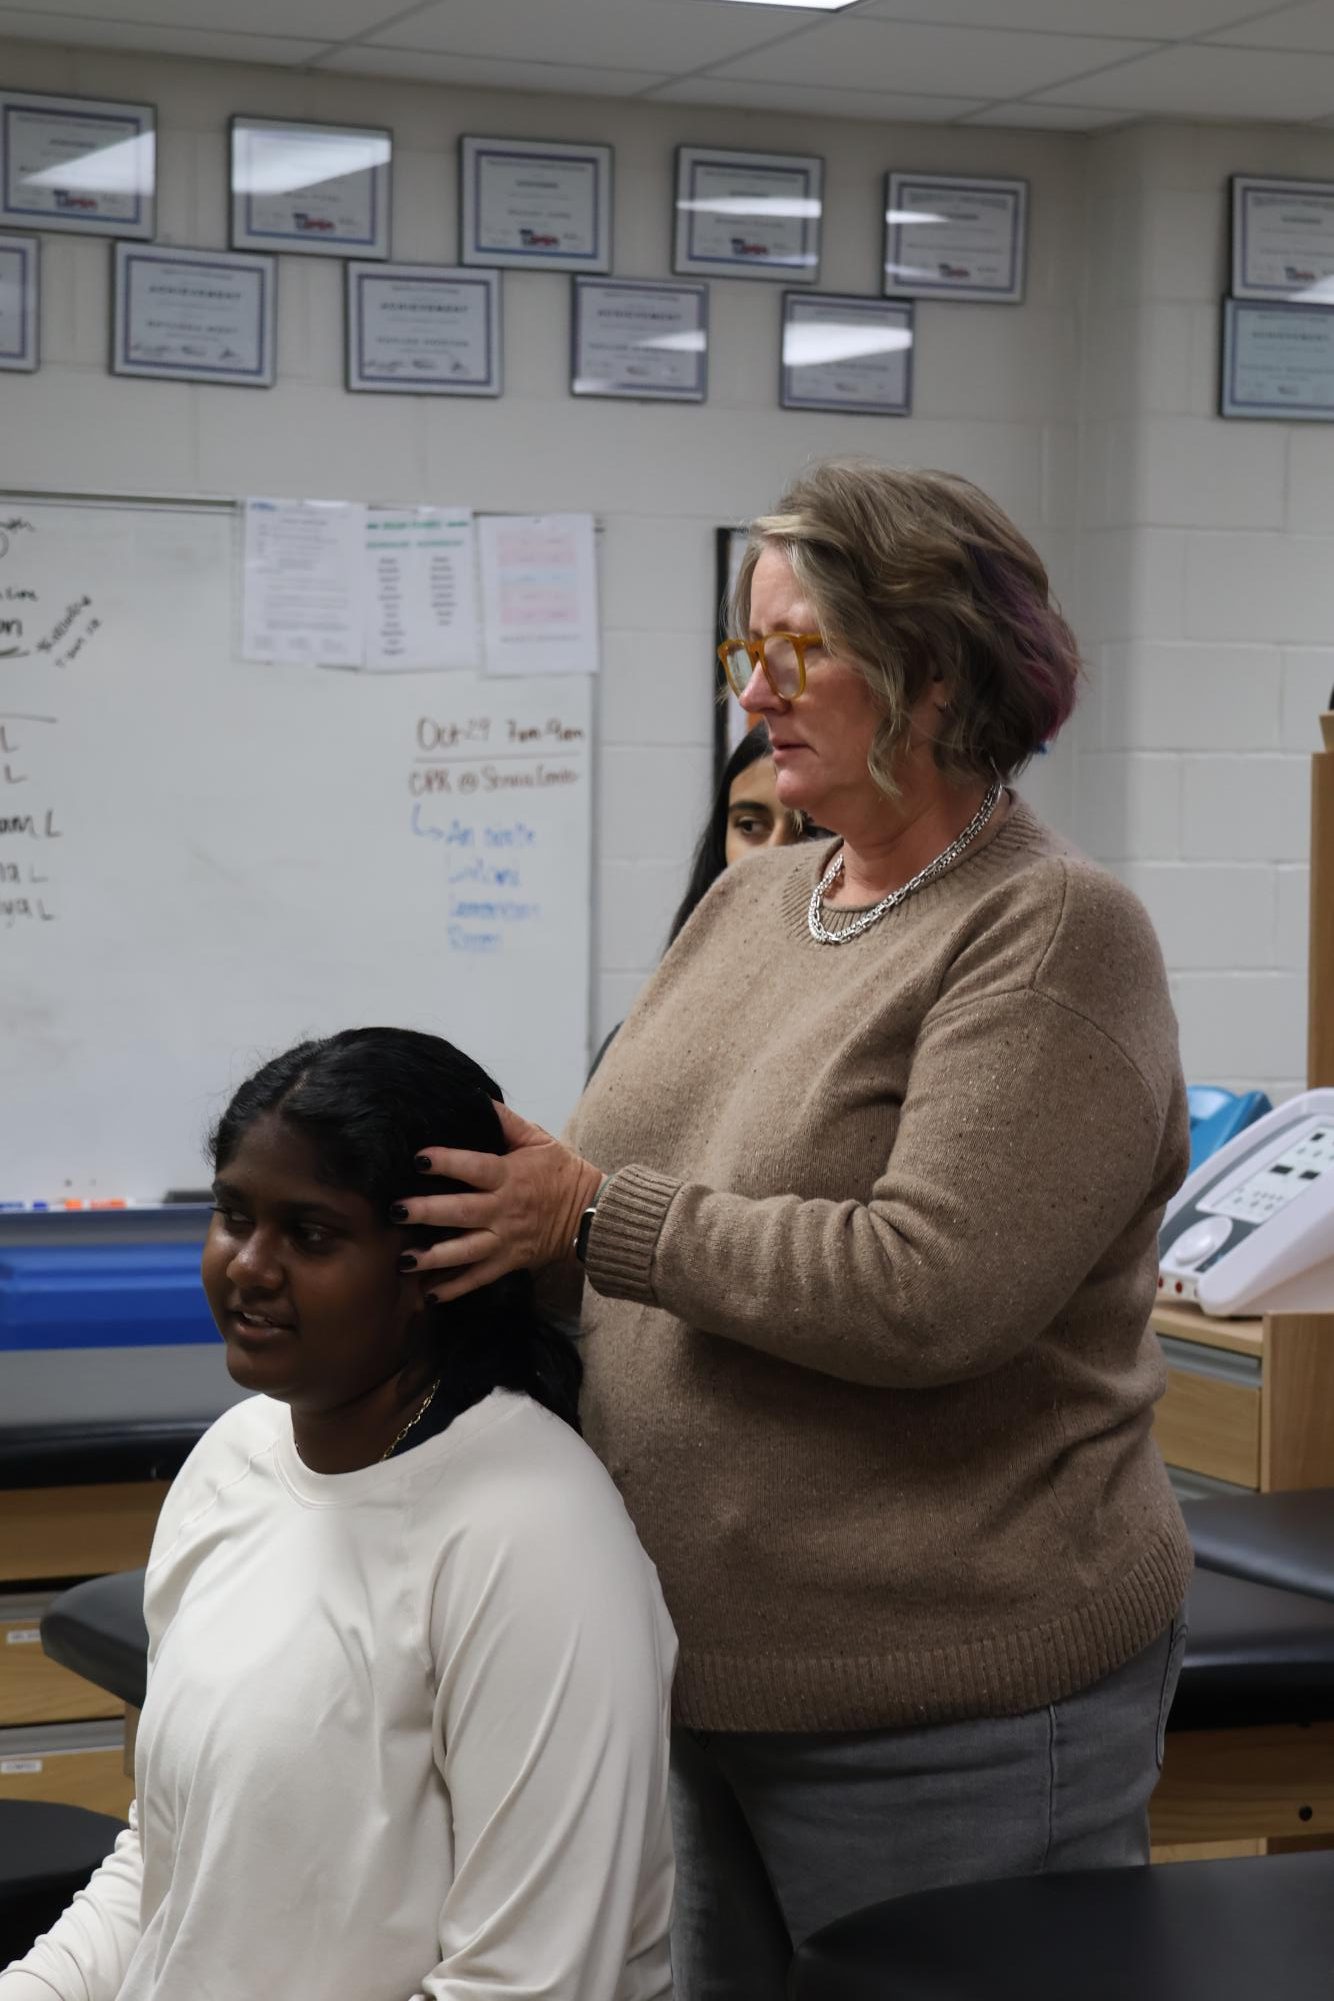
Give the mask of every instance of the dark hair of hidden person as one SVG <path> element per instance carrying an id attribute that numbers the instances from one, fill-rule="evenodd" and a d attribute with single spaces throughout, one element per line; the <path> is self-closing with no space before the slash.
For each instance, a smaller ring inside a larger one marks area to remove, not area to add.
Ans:
<path id="1" fill-rule="evenodd" d="M 749 728 L 732 750 L 719 776 L 708 817 L 694 851 L 686 890 L 673 918 L 667 944 L 673 943 L 703 897 L 728 865 L 726 844 L 731 786 L 737 777 L 762 759 L 773 757 L 767 728 Z"/>
<path id="2" fill-rule="evenodd" d="M 316 1176 L 328 1188 L 362 1196 L 379 1218 L 406 1195 L 459 1193 L 459 1184 L 420 1173 L 413 1160 L 428 1145 L 444 1145 L 494 1155 L 507 1151 L 495 1104 L 503 1097 L 498 1085 L 476 1062 L 443 1038 L 408 1029 L 366 1026 L 296 1045 L 265 1064 L 236 1091 L 209 1139 L 214 1171 L 221 1181 L 251 1127 L 273 1115 L 306 1143 Z M 409 1331 L 414 1358 L 438 1381 L 427 1419 L 416 1429 L 412 1444 L 434 1434 L 498 1388 L 523 1393 L 577 1430 L 581 1363 L 569 1336 L 538 1313 L 530 1273 L 517 1271 L 444 1307 L 424 1299 Z M 391 1269 L 398 1254 L 437 1242 L 442 1233 L 419 1225 L 388 1230 Z"/>

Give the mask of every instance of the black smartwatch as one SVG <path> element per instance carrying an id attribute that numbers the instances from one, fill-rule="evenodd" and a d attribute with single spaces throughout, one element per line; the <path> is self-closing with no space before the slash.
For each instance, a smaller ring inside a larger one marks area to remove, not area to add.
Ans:
<path id="1" fill-rule="evenodd" d="M 586 1263 L 588 1243 L 591 1230 L 599 1205 L 611 1178 L 605 1177 L 598 1188 L 593 1201 L 581 1214 L 573 1246 L 574 1255 L 581 1265 Z"/>

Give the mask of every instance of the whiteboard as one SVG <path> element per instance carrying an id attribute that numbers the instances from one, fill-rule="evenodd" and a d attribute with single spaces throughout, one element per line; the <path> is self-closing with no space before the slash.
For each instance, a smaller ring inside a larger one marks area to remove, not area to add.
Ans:
<path id="1" fill-rule="evenodd" d="M 234 1086 L 262 1060 L 297 1040 L 356 1025 L 395 1024 L 441 1033 L 483 1063 L 524 1115 L 558 1127 L 580 1093 L 589 1051 L 591 684 L 587 677 L 489 680 L 464 672 L 391 675 L 238 659 L 239 511 L 232 505 L 0 499 L 0 1201 L 89 1197 L 158 1200 L 168 1188 L 204 1185 L 202 1139 Z"/>

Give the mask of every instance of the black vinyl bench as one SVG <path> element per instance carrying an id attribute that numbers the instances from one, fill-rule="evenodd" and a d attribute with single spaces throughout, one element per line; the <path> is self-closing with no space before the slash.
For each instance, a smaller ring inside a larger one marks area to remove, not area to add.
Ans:
<path id="1" fill-rule="evenodd" d="M 1177 1695 L 1170 1718 L 1165 1771 L 1151 1810 L 1156 1843 L 1174 1845 L 1334 1834 L 1334 1491 L 1317 1494 L 1269 1495 L 1192 1504 L 1186 1511 L 1199 1561 L 1189 1600 L 1190 1631 Z M 134 1715 L 144 1700 L 147 1641 L 142 1609 L 143 1571 L 92 1579 L 59 1595 L 42 1620 L 43 1647 L 53 1659 L 118 1697 Z M 0 1825 L 0 1909 L 9 1893 L 9 1871 L 21 1864 L 21 1842 L 13 1856 Z M 1334 1958 L 1331 1953 L 1329 1981 L 1320 2001 L 1334 1998 Z M 933 2001 L 948 2001 L 950 1990 L 940 1989 Z M 1242 1896 L 1249 1877 L 1235 1877 Z M 1264 1857 L 1267 1864 L 1299 1858 Z"/>
<path id="2" fill-rule="evenodd" d="M 1227 1842 L 1249 1844 L 1334 1836 L 1334 1490 L 1254 1495 L 1191 1503 L 1184 1510 L 1198 1561 L 1188 1607 L 1192 1623 L 1181 1681 L 1171 1717 L 1163 1776 L 1150 1809 L 1155 1843 L 1167 1847 Z"/>
<path id="3" fill-rule="evenodd" d="M 877 1905 L 822 1929 L 798 1949 L 789 1985 L 790 2001 L 1328 2001 L 1334 1986 L 1334 1854 L 1319 1853 L 1034 1877 L 926 1892 Z"/>

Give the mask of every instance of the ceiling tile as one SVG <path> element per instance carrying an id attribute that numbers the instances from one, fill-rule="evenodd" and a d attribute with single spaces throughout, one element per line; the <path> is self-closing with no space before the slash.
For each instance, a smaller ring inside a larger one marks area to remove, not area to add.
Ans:
<path id="1" fill-rule="evenodd" d="M 52 30 L 66 13 L 82 23 L 92 20 L 122 22 L 128 14 L 131 26 L 154 25 L 227 34 L 254 33 L 274 38 L 309 39 L 322 45 L 368 31 L 403 10 L 390 0 L 226 0 L 225 9 L 215 0 L 77 0 L 65 5 L 14 8 L 14 13 L 29 13 L 51 24 Z"/>
<path id="2" fill-rule="evenodd" d="M 1092 78 L 1043 93 L 1046 98 L 1157 116 L 1306 121 L 1334 112 L 1334 55 L 1276 54 L 1200 44 L 1164 49 Z"/>
<path id="3" fill-rule="evenodd" d="M 1090 130 L 1125 122 L 1127 114 L 1116 110 L 1066 106 L 1023 100 L 997 105 L 989 105 L 966 120 L 968 124 L 1020 129 L 1077 131 Z"/>
<path id="4" fill-rule="evenodd" d="M 256 64 L 303 66 L 326 47 L 328 42 L 292 39 L 275 35 L 228 34 L 217 30 L 182 28 L 73 15 L 0 9 L 0 35 L 23 39 L 36 39 L 59 46 L 134 50 L 167 56 L 175 55 Z"/>
<path id="5" fill-rule="evenodd" d="M 652 102 L 669 102 L 761 111 L 797 112 L 810 115 L 895 122 L 948 122 L 981 108 L 981 99 L 830 89 L 810 86 L 725 82 L 705 76 L 669 83 L 653 94 Z"/>
<path id="6" fill-rule="evenodd" d="M 592 67 L 422 53 L 357 44 L 339 51 L 318 63 L 319 70 L 355 75 L 373 75 L 481 88 L 591 95 L 635 96 L 666 79 L 662 71 L 615 70 Z"/>
<path id="7" fill-rule="evenodd" d="M 1235 27 L 1212 38 L 1218 42 L 1257 49 L 1323 51 L 1334 52 L 1334 0 L 1306 0 L 1306 4 L 1293 5 Z"/>
<path id="8" fill-rule="evenodd" d="M 680 71 L 713 63 L 800 31 L 800 25 L 812 17 L 781 8 L 704 5 L 698 0 L 578 0 L 576 5 L 555 0 L 437 0 L 434 4 L 370 38 L 375 44 L 468 55 L 502 56 L 527 61 Z"/>
<path id="9" fill-rule="evenodd" d="M 891 23 L 854 18 L 815 26 L 763 51 L 715 68 L 716 76 L 746 80 L 803 81 L 839 88 L 882 87 L 886 90 L 971 95 L 986 99 L 1026 95 L 1045 86 L 1061 84 L 1145 49 L 1143 42 Z M 1064 95 L 1071 100 L 1083 93 L 1067 88 Z"/>
<path id="10" fill-rule="evenodd" d="M 1021 30 L 1039 30 L 1109 37 L 1127 36 L 1174 41 L 1229 25 L 1257 12 L 1262 0 L 1173 0 L 868 0 L 858 10 L 858 18 L 875 18 Z"/>

